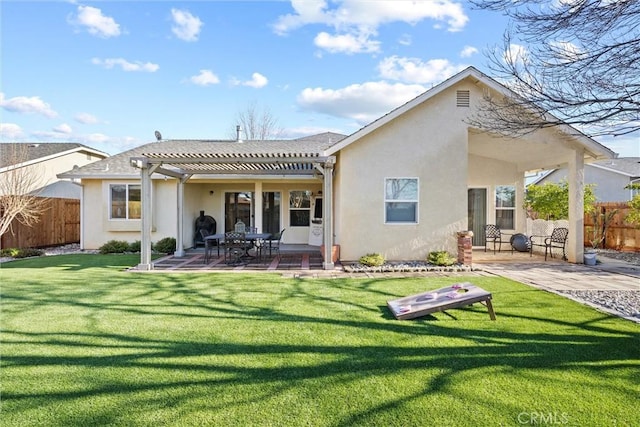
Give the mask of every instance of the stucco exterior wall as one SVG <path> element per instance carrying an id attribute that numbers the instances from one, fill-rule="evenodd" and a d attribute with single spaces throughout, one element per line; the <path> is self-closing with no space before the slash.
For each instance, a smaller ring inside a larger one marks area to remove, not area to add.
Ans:
<path id="1" fill-rule="evenodd" d="M 389 260 L 424 259 L 431 250 L 446 250 L 455 254 L 457 250 L 456 232 L 467 229 L 467 185 L 468 181 L 467 128 L 462 120 L 469 108 L 456 107 L 456 89 L 445 91 L 376 130 L 342 150 L 339 158 L 336 181 L 336 235 L 336 243 L 341 245 L 341 260 L 356 260 L 361 256 L 371 252 L 381 253 Z M 418 224 L 385 224 L 384 183 L 386 178 L 418 178 L 419 192 Z"/>

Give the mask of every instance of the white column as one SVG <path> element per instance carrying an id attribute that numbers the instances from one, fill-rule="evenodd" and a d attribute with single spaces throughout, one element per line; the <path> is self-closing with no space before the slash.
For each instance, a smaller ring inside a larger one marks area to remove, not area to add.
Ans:
<path id="1" fill-rule="evenodd" d="M 569 158 L 568 167 L 569 172 L 568 176 L 569 198 L 569 229 L 567 253 L 568 261 L 572 263 L 583 263 L 584 247 L 584 151 L 581 149 L 576 149 Z"/>
<path id="2" fill-rule="evenodd" d="M 323 269 L 328 270 L 333 270 L 335 266 L 332 259 L 332 251 L 334 242 L 333 235 L 333 175 L 334 159 L 331 158 L 324 164 L 323 173 L 324 178 L 323 183 L 323 211 L 324 233 L 324 256 Z"/>
<path id="3" fill-rule="evenodd" d="M 151 174 L 152 172 L 146 164 L 143 164 L 141 168 L 141 261 L 137 268 L 140 270 L 152 270 L 153 266 L 151 263 L 151 237 L 152 215 L 151 190 Z"/>
<path id="4" fill-rule="evenodd" d="M 176 248 L 175 257 L 182 257 L 185 255 L 184 246 L 184 183 L 183 179 L 177 179 L 177 209 L 176 213 L 177 217 L 177 229 L 176 244 Z"/>
<path id="5" fill-rule="evenodd" d="M 253 199 L 254 207 L 254 226 L 257 229 L 258 233 L 262 233 L 263 215 L 262 208 L 263 202 L 262 191 L 263 193 L 262 187 L 263 188 L 262 182 L 256 182 L 254 188 L 254 201 Z"/>

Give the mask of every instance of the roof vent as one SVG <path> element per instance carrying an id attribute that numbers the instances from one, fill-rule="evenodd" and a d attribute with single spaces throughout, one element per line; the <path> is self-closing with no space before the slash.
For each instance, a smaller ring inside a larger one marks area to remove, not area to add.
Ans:
<path id="1" fill-rule="evenodd" d="M 236 128 L 236 141 L 241 143 L 243 140 L 241 135 L 242 133 L 242 129 L 240 125 L 237 125 Z"/>
<path id="2" fill-rule="evenodd" d="M 470 91 L 468 90 L 458 90 L 456 93 L 457 96 L 456 101 L 456 106 L 459 107 L 469 107 L 470 105 Z"/>

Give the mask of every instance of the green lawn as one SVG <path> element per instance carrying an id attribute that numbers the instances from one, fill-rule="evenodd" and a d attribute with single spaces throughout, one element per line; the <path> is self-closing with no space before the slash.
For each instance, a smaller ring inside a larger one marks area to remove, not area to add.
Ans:
<path id="1" fill-rule="evenodd" d="M 108 425 L 137 426 L 263 426 L 515 426 L 519 425 L 640 426 L 640 326 L 590 309 L 567 299 L 508 280 L 489 277 L 449 278 L 301 280 L 283 278 L 275 274 L 207 274 L 127 273 L 122 269 L 139 261 L 137 256 L 95 255 L 67 255 L 3 263 L 1 270 L 1 426 L 85 426 Z M 492 292 L 498 321 L 492 322 L 482 305 L 412 321 L 395 321 L 386 308 L 387 300 L 467 280 Z"/>

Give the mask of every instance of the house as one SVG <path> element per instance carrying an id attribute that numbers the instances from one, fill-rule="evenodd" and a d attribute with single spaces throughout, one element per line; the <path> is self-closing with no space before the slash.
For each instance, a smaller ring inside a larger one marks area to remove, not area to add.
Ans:
<path id="1" fill-rule="evenodd" d="M 58 179 L 57 174 L 106 158 L 108 154 L 78 143 L 0 143 L 0 179 L 13 171 L 23 168 L 33 172 L 33 175 L 38 176 L 36 188 L 31 189 L 33 193 L 43 197 L 58 198 L 79 199 L 81 194 L 81 187 L 69 181 Z"/>
<path id="2" fill-rule="evenodd" d="M 285 229 L 284 242 L 289 244 L 324 243 L 325 269 L 332 269 L 331 246 L 339 244 L 341 260 L 356 260 L 365 253 L 378 252 L 390 260 L 424 259 L 431 250 L 457 251 L 457 231 L 474 230 L 474 245 L 484 245 L 483 224 L 498 223 L 504 230 L 524 231 L 526 226 L 523 204 L 525 172 L 566 165 L 569 171 L 570 205 L 568 257 L 571 262 L 583 262 L 582 172 L 585 163 L 614 157 L 614 152 L 567 126 L 543 129 L 518 138 L 495 135 L 471 127 L 467 122 L 486 93 L 507 94 L 509 90 L 472 66 L 348 136 L 327 133 L 294 140 L 263 141 L 177 140 L 153 142 L 58 176 L 81 181 L 83 192 L 83 248 L 94 249 L 110 239 L 142 241 L 140 269 L 152 269 L 150 244 L 163 237 L 176 236 L 178 257 L 194 244 L 194 222 L 202 210 L 216 221 L 217 231 L 231 230 L 238 219 L 267 233 Z"/>
<path id="3" fill-rule="evenodd" d="M 625 157 L 611 159 L 601 160 L 585 165 L 584 172 L 584 180 L 585 184 L 594 184 L 594 193 L 598 202 L 621 202 L 630 201 L 638 191 L 625 188 L 629 185 L 635 183 L 640 183 L 640 157 Z M 532 182 L 534 184 L 541 185 L 547 182 L 557 183 L 567 179 L 567 168 L 553 169 Z"/>

